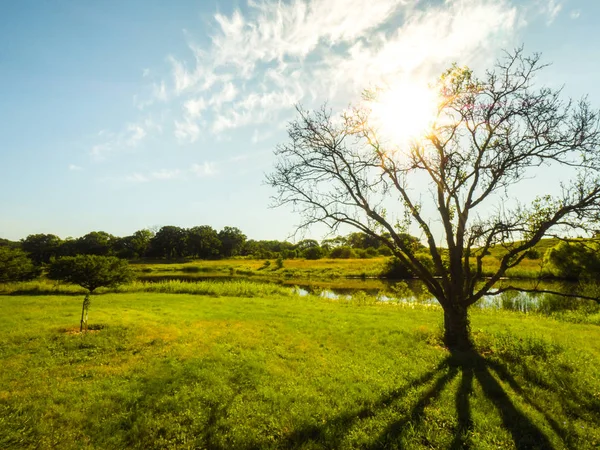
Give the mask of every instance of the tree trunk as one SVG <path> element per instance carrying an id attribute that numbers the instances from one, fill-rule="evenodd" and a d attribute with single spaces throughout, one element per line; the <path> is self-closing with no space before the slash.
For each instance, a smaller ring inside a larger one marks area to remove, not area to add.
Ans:
<path id="1" fill-rule="evenodd" d="M 86 301 L 87 295 L 84 299 L 82 306 L 82 311 L 80 323 L 80 333 L 81 333 L 83 329 L 84 319 L 86 305 Z"/>
<path id="2" fill-rule="evenodd" d="M 449 349 L 468 350 L 473 347 L 470 331 L 470 327 L 467 308 L 462 306 L 451 306 L 444 309 L 444 342 Z"/>
<path id="3" fill-rule="evenodd" d="M 89 294 L 86 294 L 82 306 L 82 312 L 80 326 L 80 334 L 83 330 L 84 323 L 85 323 L 86 331 L 87 332 L 88 313 L 89 309 L 90 301 Z"/>

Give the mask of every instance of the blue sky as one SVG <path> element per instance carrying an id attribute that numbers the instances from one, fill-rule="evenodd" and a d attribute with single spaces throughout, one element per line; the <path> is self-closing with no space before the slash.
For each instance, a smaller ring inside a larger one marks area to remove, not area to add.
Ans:
<path id="1" fill-rule="evenodd" d="M 269 209 L 271 190 L 262 183 L 274 160 L 272 152 L 276 144 L 285 140 L 285 123 L 293 117 L 293 105 L 298 102 L 312 108 L 327 100 L 336 108 L 357 100 L 362 90 L 403 75 L 431 80 L 453 61 L 481 70 L 494 62 L 502 50 L 524 44 L 526 51 L 542 53 L 549 66 L 538 81 L 555 87 L 564 84 L 566 94 L 577 98 L 587 93 L 594 105 L 600 106 L 599 2 L 592 0 L 492 0 L 418 1 L 401 0 L 189 1 L 140 0 L 89 2 L 74 1 L 12 0 L 0 4 L 0 237 L 14 239 L 41 232 L 76 237 L 96 229 L 124 236 L 138 229 L 164 225 L 192 226 L 206 224 L 216 227 L 237 226 L 253 239 L 286 239 L 298 221 L 290 209 Z M 537 186 L 553 182 L 551 174 L 535 179 Z M 314 229 L 312 235 L 321 238 L 323 230 Z"/>

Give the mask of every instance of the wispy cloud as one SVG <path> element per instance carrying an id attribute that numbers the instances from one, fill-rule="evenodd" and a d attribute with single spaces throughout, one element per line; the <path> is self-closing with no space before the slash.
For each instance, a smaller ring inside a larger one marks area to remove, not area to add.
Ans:
<path id="1" fill-rule="evenodd" d="M 145 174 L 143 174 L 137 172 L 126 177 L 127 181 L 138 183 L 143 183 L 158 180 L 166 181 L 167 180 L 173 180 L 182 178 L 185 174 L 178 169 L 163 169 Z"/>
<path id="2" fill-rule="evenodd" d="M 546 13 L 547 17 L 547 22 L 546 20 L 547 25 L 551 25 L 555 20 L 561 11 L 563 6 L 560 0 L 548 0 L 544 2 L 543 1 L 544 5 L 541 9 Z"/>
<path id="3" fill-rule="evenodd" d="M 200 133 L 200 128 L 199 124 L 195 122 L 192 118 L 188 116 L 182 121 L 175 121 L 175 135 L 179 142 L 187 142 L 192 143 L 198 140 Z"/>
<path id="4" fill-rule="evenodd" d="M 202 177 L 211 176 L 216 174 L 216 168 L 214 162 L 205 162 L 202 164 L 193 164 L 190 170 L 191 174 L 192 173 L 198 177 Z"/>
<path id="5" fill-rule="evenodd" d="M 116 153 L 123 150 L 132 149 L 138 147 L 147 137 L 150 132 L 162 132 L 162 126 L 149 118 L 147 118 L 137 123 L 130 123 L 125 126 L 123 130 L 117 133 L 105 130 L 98 132 L 97 137 L 98 143 L 92 146 L 90 150 L 90 154 L 93 160 L 98 161 L 102 161 L 108 158 L 112 154 Z"/>
<path id="6" fill-rule="evenodd" d="M 183 105 L 181 117 L 174 120 L 174 132 L 180 142 L 195 142 L 203 129 L 217 134 L 236 128 L 280 121 L 289 114 L 294 103 L 329 100 L 347 103 L 365 88 L 398 76 L 433 77 L 453 61 L 477 65 L 489 61 L 498 49 L 512 45 L 512 39 L 519 24 L 520 9 L 508 0 L 448 0 L 435 6 L 401 0 L 298 0 L 291 2 L 266 0 L 259 3 L 249 2 L 245 14 L 238 10 L 229 15 L 219 14 L 214 15 L 215 31 L 208 46 L 202 47 L 192 42 L 188 47 L 193 57 L 189 61 L 169 56 L 172 68 L 172 83 L 167 84 L 165 95 L 172 96 Z M 551 0 L 554 9 L 558 15 L 560 6 L 555 0 Z"/>
<path id="7" fill-rule="evenodd" d="M 73 171 L 81 171 L 82 169 L 82 167 L 74 164 L 69 164 L 68 166 L 68 170 Z"/>
<path id="8" fill-rule="evenodd" d="M 207 162 L 200 164 L 192 164 L 188 169 L 162 169 L 145 173 L 136 172 L 125 177 L 126 181 L 134 183 L 145 183 L 155 181 L 186 180 L 189 176 L 200 177 L 206 177 L 215 175 L 217 173 L 216 166 L 216 162 Z"/>
<path id="9" fill-rule="evenodd" d="M 574 20 L 578 19 L 579 18 L 581 14 L 580 10 L 572 10 L 570 13 L 570 18 Z"/>

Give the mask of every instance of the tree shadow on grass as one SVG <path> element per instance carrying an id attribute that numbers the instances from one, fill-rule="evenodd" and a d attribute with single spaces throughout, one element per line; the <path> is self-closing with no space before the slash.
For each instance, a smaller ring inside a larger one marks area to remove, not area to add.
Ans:
<path id="1" fill-rule="evenodd" d="M 556 448 L 543 430 L 515 404 L 501 383 L 506 385 L 526 404 L 543 417 L 565 446 L 569 448 L 569 438 L 566 430 L 529 396 L 510 373 L 504 364 L 484 357 L 474 350 L 466 352 L 453 352 L 435 368 L 400 388 L 385 395 L 373 404 L 335 417 L 320 426 L 312 425 L 295 430 L 282 444 L 282 448 L 299 448 L 311 443 L 313 447 L 332 448 L 340 447 L 351 430 L 363 420 L 384 413 L 386 409 L 407 401 L 411 392 L 418 391 L 417 399 L 412 401 L 408 410 L 398 410 L 399 417 L 389 424 L 369 443 L 360 447 L 371 450 L 389 448 L 406 448 L 405 439 L 407 433 L 414 433 L 414 429 L 425 419 L 425 408 L 438 400 L 446 387 L 460 374 L 460 380 L 455 394 L 456 422 L 453 431 L 453 439 L 447 448 L 456 449 L 474 448 L 470 441 L 473 424 L 470 401 L 470 396 L 473 390 L 474 380 L 478 383 L 485 397 L 493 404 L 504 427 L 510 434 L 517 449 L 551 449 Z M 431 447 L 436 445 L 423 436 L 421 439 L 424 446 Z"/>

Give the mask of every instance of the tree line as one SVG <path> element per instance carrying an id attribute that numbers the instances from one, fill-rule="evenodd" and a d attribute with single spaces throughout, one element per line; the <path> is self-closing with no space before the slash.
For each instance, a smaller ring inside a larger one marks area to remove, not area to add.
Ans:
<path id="1" fill-rule="evenodd" d="M 54 234 L 31 234 L 19 241 L 0 240 L 0 248 L 22 250 L 35 266 L 41 266 L 55 259 L 67 256 L 85 255 L 112 256 L 132 260 L 144 258 L 163 259 L 219 259 L 237 257 L 244 257 L 260 259 L 272 259 L 280 257 L 284 259 L 303 258 L 309 259 L 332 258 L 367 258 L 379 256 L 388 256 L 392 253 L 377 240 L 364 233 L 357 232 L 318 241 L 313 239 L 305 239 L 295 243 L 276 240 L 250 240 L 239 228 L 227 226 L 219 231 L 207 225 L 184 228 L 170 225 L 162 227 L 155 232 L 148 229 L 139 230 L 128 236 L 121 237 L 102 231 L 93 231 L 78 238 L 70 238 L 63 239 Z M 416 245 L 420 245 L 415 237 L 407 235 L 404 237 Z"/>

